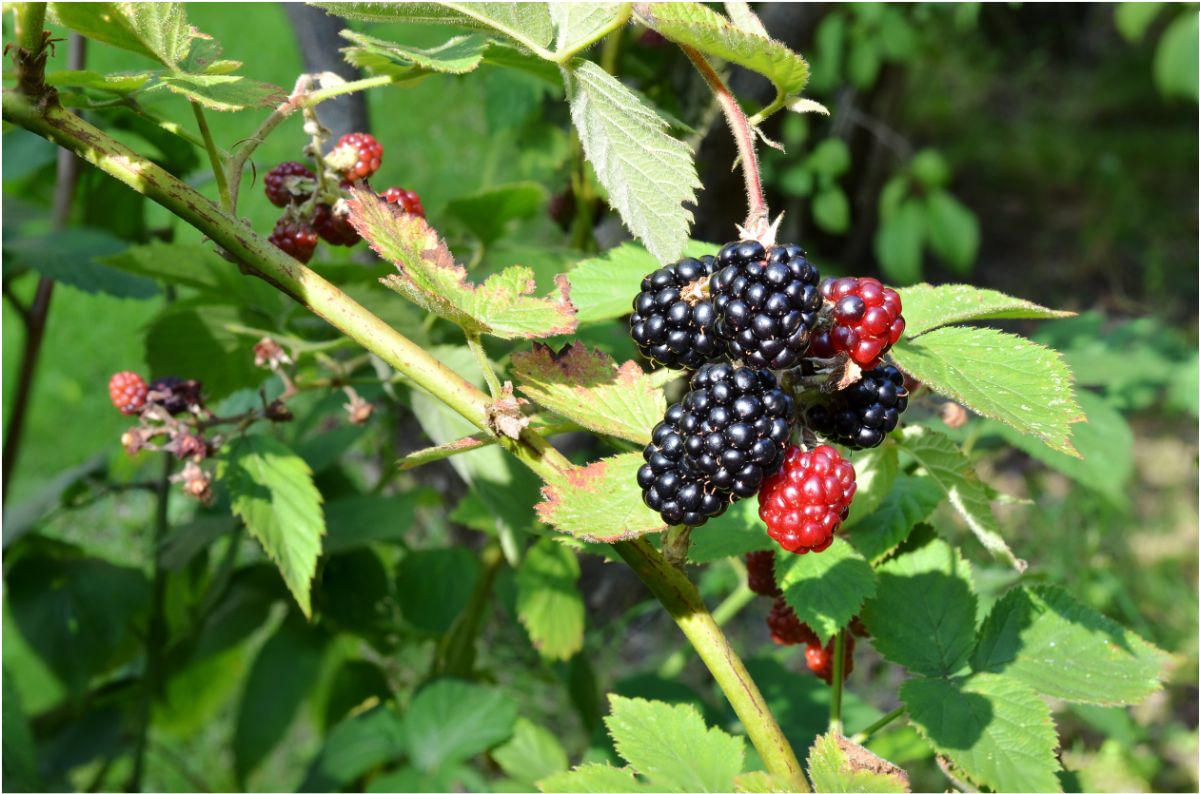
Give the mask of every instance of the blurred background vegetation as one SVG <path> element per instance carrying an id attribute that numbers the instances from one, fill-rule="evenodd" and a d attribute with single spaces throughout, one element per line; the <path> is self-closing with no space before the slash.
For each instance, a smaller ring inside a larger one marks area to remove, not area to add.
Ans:
<path id="1" fill-rule="evenodd" d="M 760 9 L 768 30 L 805 55 L 814 67 L 810 93 L 832 114 L 781 114 L 764 129 L 785 151 L 763 149 L 770 205 L 785 212 L 783 239 L 800 241 L 825 274 L 877 275 L 892 283 L 967 281 L 1080 314 L 1071 320 L 1013 326 L 1063 351 L 1077 378 L 1089 424 L 1075 427 L 1084 461 L 1071 460 L 975 417 L 953 432 L 970 446 L 985 480 L 1011 499 L 1000 515 L 1011 546 L 1032 563 L 1030 576 L 1056 582 L 1178 657 L 1168 687 L 1133 710 L 1061 705 L 1057 710 L 1068 791 L 1195 791 L 1197 770 L 1197 11 L 1192 4 L 879 5 L 775 4 Z M 33 586 L 9 543 L 32 531 L 46 543 L 67 541 L 119 566 L 145 569 L 154 498 L 108 485 L 152 477 L 159 464 L 125 457 L 117 441 L 128 422 L 110 407 L 103 387 L 114 370 L 158 367 L 145 335 L 167 300 L 157 287 L 102 264 L 131 245 L 154 239 L 198 241 L 197 233 L 96 171 L 84 169 L 68 233 L 54 233 L 50 210 L 56 155 L 51 144 L 4 128 L 3 276 L 6 295 L 28 305 L 40 273 L 58 278 L 17 467 L 6 475 L 4 661 L 5 716 L 19 702 L 40 748 L 40 774 L 50 787 L 116 788 L 128 774 L 130 738 L 101 698 L 82 707 L 72 698 L 78 683 L 104 671 L 62 666 L 80 646 L 58 647 L 49 663 L 42 651 L 54 638 L 26 636 L 14 623 L 12 598 Z M 419 192 L 431 222 L 479 273 L 519 261 L 545 277 L 623 238 L 619 220 L 579 186 L 577 158 L 559 88 L 536 76 L 488 67 L 463 78 L 439 77 L 366 95 L 371 130 L 387 148 L 377 187 L 396 184 Z M 587 651 L 568 663 L 542 663 L 512 616 L 512 574 L 501 571 L 494 617 L 485 624 L 480 660 L 561 738 L 574 759 L 597 733 L 595 692 L 613 691 L 701 704 L 714 722 L 732 719 L 699 667 L 670 661 L 682 638 L 629 572 L 586 556 L 581 586 L 588 608 Z M 236 788 L 229 748 L 245 714 L 240 691 L 267 633 L 246 631 L 249 640 L 178 677 L 155 721 L 144 786 L 151 790 Z M 630 27 L 595 53 L 656 104 L 698 148 L 703 184 L 694 238 L 719 243 L 732 239 L 745 206 L 730 141 L 699 80 L 676 49 Z M 309 705 L 258 703 L 287 712 L 279 741 L 247 780 L 252 789 L 295 789 L 338 711 L 337 669 L 355 662 L 404 682 L 428 662 L 429 642 L 404 644 L 382 660 L 375 646 L 345 640 L 292 679 Z M 289 88 L 305 65 L 287 14 L 275 4 L 199 4 L 188 7 L 191 22 L 219 41 L 250 77 Z M 416 546 L 441 546 L 477 523 L 479 507 L 446 464 L 433 468 L 400 512 L 384 514 Z M 324 482 L 374 482 L 412 442 L 412 423 L 392 413 L 366 433 L 348 428 L 325 454 Z M 817 719 L 804 708 L 828 696 L 792 649 L 756 653 L 750 667 L 787 724 Z M 88 110 L 116 134 L 215 196 L 202 153 L 118 107 Z M 865 719 L 894 707 L 897 682 L 878 658 L 863 650 L 848 688 Z M 871 747 L 914 770 L 915 789 L 942 789 L 945 780 L 908 727 L 882 732 Z M 326 571 L 321 599 L 342 604 L 345 622 L 405 597 L 387 578 L 369 595 Z M 3 313 L 4 405 L 9 412 L 25 342 L 24 321 L 6 296 Z M 297 114 L 257 151 L 257 173 L 299 155 L 304 139 Z M 737 647 L 766 649 L 765 604 L 754 603 L 730 624 Z M 227 147 L 251 134 L 262 113 L 209 114 L 214 136 Z M 79 642 L 98 644 L 116 661 L 136 637 L 107 617 Z M 242 213 L 265 235 L 278 214 L 256 188 L 243 190 Z M 139 68 L 133 55 L 93 44 L 86 65 L 99 73 Z M 976 558 L 984 605 L 1012 581 L 1013 572 Z M 421 324 L 395 297 L 376 289 L 370 306 L 405 329 Z M 194 127 L 187 103 L 162 93 L 144 104 L 156 116 Z M 443 41 L 444 31 L 374 25 L 372 34 L 417 44 Z M 699 575 L 705 592 L 716 600 L 734 587 L 735 571 L 715 564 Z M 318 265 L 332 272 L 356 266 L 364 255 L 321 247 Z M 468 199 L 504 196 L 507 218 L 483 222 Z M 735 73 L 732 85 L 752 104 L 767 89 L 752 76 Z M 634 349 L 616 332 L 587 340 L 627 359 Z M 310 426 L 339 422 L 340 403 L 312 404 Z M 139 593 L 107 582 L 106 609 L 127 596 L 134 616 Z M 194 506 L 175 499 L 172 524 L 192 522 Z M 580 225 L 579 201 L 594 207 L 594 230 Z M 310 658 L 294 648 L 278 650 L 289 662 Z"/>

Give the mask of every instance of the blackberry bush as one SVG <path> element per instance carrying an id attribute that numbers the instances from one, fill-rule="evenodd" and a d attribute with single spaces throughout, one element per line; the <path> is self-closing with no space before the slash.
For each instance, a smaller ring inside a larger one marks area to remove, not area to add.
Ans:
<path id="1" fill-rule="evenodd" d="M 706 288 L 717 261 L 713 256 L 705 256 L 698 259 L 686 258 L 655 271 L 642 280 L 640 292 L 634 300 L 630 323 L 631 336 L 644 356 L 667 367 L 693 370 L 724 354 L 724 347 L 716 337 L 714 325 L 716 317 L 713 304 L 706 296 Z"/>

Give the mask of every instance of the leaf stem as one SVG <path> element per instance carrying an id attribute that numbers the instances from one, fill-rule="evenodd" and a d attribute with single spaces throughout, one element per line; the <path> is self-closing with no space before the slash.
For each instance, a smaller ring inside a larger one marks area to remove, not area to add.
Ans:
<path id="1" fill-rule="evenodd" d="M 479 334 L 467 333 L 466 338 L 468 346 L 475 358 L 482 372 L 494 400 L 500 399 L 502 389 L 501 385 L 484 348 Z"/>
<path id="2" fill-rule="evenodd" d="M 878 731 L 893 722 L 906 712 L 906 706 L 902 704 L 886 714 L 874 723 L 850 737 L 850 741 L 860 745 L 867 740 Z"/>
<path id="3" fill-rule="evenodd" d="M 479 432 L 439 445 L 427 447 L 408 454 L 398 460 L 397 464 L 399 471 L 407 471 L 429 463 L 491 445 L 498 441 L 494 432 Z M 582 430 L 576 423 L 563 421 L 538 424 L 536 418 L 531 420 L 531 427 L 542 436 L 549 436 Z"/>
<path id="4" fill-rule="evenodd" d="M 232 211 L 232 203 L 226 175 L 225 167 L 219 150 L 211 134 L 203 109 L 199 103 L 193 100 L 191 104 L 203 142 L 209 158 L 222 207 L 227 211 Z"/>
<path id="5" fill-rule="evenodd" d="M 837 633 L 834 645 L 832 688 L 830 711 L 830 731 L 839 734 L 843 732 L 842 713 L 842 698 L 844 686 L 844 663 L 846 648 L 846 628 Z"/>
<path id="6" fill-rule="evenodd" d="M 769 211 L 765 198 L 755 146 L 756 133 L 736 99 L 720 77 L 700 52 L 689 46 L 680 44 L 681 48 L 699 72 L 714 93 L 724 113 L 738 149 L 741 168 L 744 176 L 748 202 L 748 214 L 743 227 L 753 233 L 765 229 L 768 221 Z"/>

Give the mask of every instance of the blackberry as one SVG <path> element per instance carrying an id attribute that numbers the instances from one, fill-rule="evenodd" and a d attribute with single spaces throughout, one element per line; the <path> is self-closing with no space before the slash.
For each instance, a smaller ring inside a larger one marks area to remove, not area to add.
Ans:
<path id="1" fill-rule="evenodd" d="M 818 637 L 807 624 L 801 622 L 793 610 L 782 597 L 777 597 L 766 620 L 773 641 L 779 645 L 815 644 L 819 642 Z"/>
<path id="2" fill-rule="evenodd" d="M 418 194 L 414 191 L 404 189 L 397 187 L 391 187 L 378 195 L 390 203 L 399 205 L 406 213 L 425 218 L 425 213 Z"/>
<path id="3" fill-rule="evenodd" d="M 794 422 L 794 406 L 791 398 L 782 391 L 771 373 L 721 362 L 702 366 L 692 377 L 688 393 L 682 401 L 683 416 L 680 425 L 687 460 L 706 476 L 717 491 L 732 493 L 734 499 L 754 496 L 766 478 L 776 472 L 783 463 L 784 453 Z"/>
<path id="4" fill-rule="evenodd" d="M 824 647 L 817 641 L 808 644 L 805 653 L 806 666 L 817 676 L 828 684 L 832 685 L 835 635 Z M 847 634 L 845 643 L 843 661 L 843 682 L 853 670 L 853 655 L 855 640 L 853 634 Z"/>
<path id="5" fill-rule="evenodd" d="M 818 288 L 819 274 L 799 246 L 790 244 L 774 246 L 768 249 L 756 241 L 739 241 L 724 246 L 717 255 L 719 269 L 713 277 L 711 287 L 717 317 L 716 328 L 719 335 L 727 342 L 730 356 L 752 367 L 780 370 L 797 366 L 809 345 L 810 336 L 823 302 Z"/>
<path id="6" fill-rule="evenodd" d="M 202 385 L 199 381 L 192 379 L 185 380 L 174 376 L 167 376 L 156 379 L 149 384 L 147 402 L 160 406 L 172 415 L 188 412 L 194 407 L 202 407 L 201 395 Z"/>
<path id="7" fill-rule="evenodd" d="M 748 586 L 751 591 L 760 596 L 775 598 L 782 595 L 775 579 L 774 552 L 770 550 L 749 552 L 745 556 L 745 562 L 747 570 Z"/>
<path id="8" fill-rule="evenodd" d="M 833 326 L 819 334 L 812 342 L 810 353 L 817 357 L 826 358 L 843 351 L 864 370 L 873 369 L 880 363 L 885 352 L 900 339 L 905 327 L 901 300 L 897 292 L 884 286 L 877 279 L 848 277 L 827 280 L 820 285 L 820 293 L 833 304 Z"/>
<path id="9" fill-rule="evenodd" d="M 764 483 L 759 496 L 759 516 L 767 525 L 768 535 L 788 551 L 800 554 L 823 551 L 832 543 L 833 535 L 847 514 L 857 486 L 853 466 L 831 447 L 823 445 L 806 452 L 795 446 L 789 448 L 781 469 Z"/>
<path id="10" fill-rule="evenodd" d="M 806 412 L 807 423 L 810 428 L 830 440 L 852 449 L 875 448 L 897 425 L 900 415 L 907 408 L 908 394 L 902 373 L 893 365 L 885 365 L 864 373 L 861 379 L 846 389 L 837 393 L 829 403 L 813 405 Z"/>
<path id="11" fill-rule="evenodd" d="M 108 389 L 111 402 L 123 415 L 132 415 L 137 413 L 145 406 L 148 389 L 147 384 L 141 376 L 133 372 L 123 371 L 115 374 L 110 378 Z"/>
<path id="12" fill-rule="evenodd" d="M 369 178 L 380 168 L 383 151 L 382 145 L 369 133 L 357 132 L 343 135 L 327 156 L 329 164 L 341 172 L 345 179 L 352 181 Z"/>
<path id="13" fill-rule="evenodd" d="M 643 455 L 645 463 L 638 471 L 637 478 L 646 505 L 660 514 L 666 523 L 700 526 L 710 518 L 721 515 L 731 502 L 729 495 L 716 492 L 709 484 L 706 477 L 684 455 L 684 441 L 679 429 L 685 415 L 681 403 L 674 403 L 667 411 L 663 421 L 654 428 L 651 443 L 646 446 Z"/>
<path id="14" fill-rule="evenodd" d="M 357 231 L 349 222 L 348 214 L 341 212 L 335 207 L 323 203 L 316 205 L 312 222 L 313 227 L 319 236 L 329 244 L 343 246 L 354 246 L 361 238 Z"/>
<path id="15" fill-rule="evenodd" d="M 264 178 L 264 190 L 269 201 L 277 207 L 284 207 L 290 204 L 303 202 L 311 195 L 315 174 L 300 162 L 284 162 L 271 169 Z"/>
<path id="16" fill-rule="evenodd" d="M 712 302 L 704 296 L 706 281 L 714 271 L 716 259 L 710 255 L 699 259 L 687 258 L 652 272 L 642 280 L 641 291 L 634 300 L 630 323 L 631 336 L 644 356 L 666 367 L 694 370 L 703 364 L 722 355 L 724 349 L 714 333 L 715 314 Z"/>
<path id="17" fill-rule="evenodd" d="M 269 238 L 271 244 L 303 263 L 307 263 L 311 258 L 318 242 L 318 236 L 315 230 L 307 223 L 291 220 L 285 217 L 277 222 Z"/>

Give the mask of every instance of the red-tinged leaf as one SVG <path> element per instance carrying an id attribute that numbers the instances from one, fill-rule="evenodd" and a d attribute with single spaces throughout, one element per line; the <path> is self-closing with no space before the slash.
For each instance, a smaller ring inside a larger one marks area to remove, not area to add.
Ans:
<path id="1" fill-rule="evenodd" d="M 600 460 L 587 466 L 573 469 L 562 480 L 542 487 L 542 494 L 545 500 L 536 507 L 540 519 L 562 532 L 584 540 L 596 542 L 612 542 L 631 539 L 645 534 L 663 531 L 666 527 L 660 516 L 643 503 L 635 474 L 642 463 L 641 454 L 626 453 Z"/>

